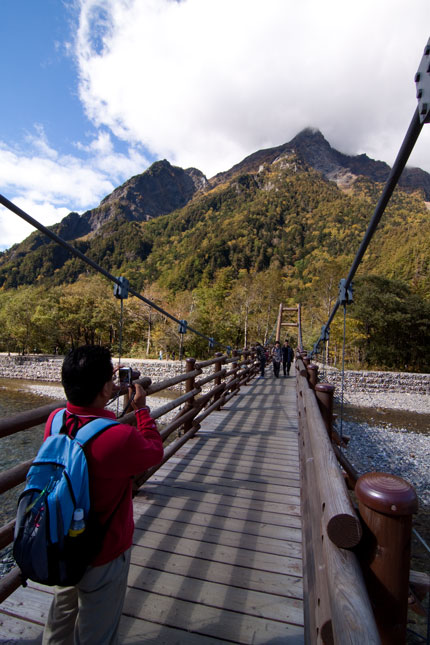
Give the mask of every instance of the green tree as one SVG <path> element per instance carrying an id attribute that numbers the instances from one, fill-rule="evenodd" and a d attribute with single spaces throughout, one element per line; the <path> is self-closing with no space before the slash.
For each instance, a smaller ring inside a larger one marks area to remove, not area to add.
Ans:
<path id="1" fill-rule="evenodd" d="M 407 285 L 399 281 L 391 280 L 378 276 L 369 276 L 356 281 L 354 303 L 351 307 L 351 314 L 359 323 L 365 339 L 362 349 L 362 360 L 366 365 L 399 370 L 426 371 L 430 371 L 429 357 L 430 353 L 430 304 L 420 296 L 411 292 Z"/>

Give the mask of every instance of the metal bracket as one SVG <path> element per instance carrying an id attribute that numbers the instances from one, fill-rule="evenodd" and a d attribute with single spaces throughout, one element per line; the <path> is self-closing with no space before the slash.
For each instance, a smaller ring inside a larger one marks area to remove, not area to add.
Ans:
<path id="1" fill-rule="evenodd" d="M 315 355 L 319 354 L 319 346 L 322 339 L 320 337 L 314 344 L 311 352 L 308 353 L 308 355 L 312 360 Z"/>
<path id="2" fill-rule="evenodd" d="M 129 280 L 123 277 L 118 277 L 117 279 L 120 283 L 121 284 L 115 283 L 114 286 L 114 292 L 113 292 L 115 297 L 122 300 L 128 298 L 129 284 Z"/>
<path id="3" fill-rule="evenodd" d="M 421 124 L 430 122 L 430 38 L 424 50 L 424 54 L 415 77 L 416 89 L 416 95 L 418 100 L 419 116 L 420 122 Z"/>
<path id="4" fill-rule="evenodd" d="M 330 329 L 327 325 L 323 325 L 321 331 L 320 339 L 325 342 L 329 340 L 330 330 Z"/>
<path id="5" fill-rule="evenodd" d="M 341 305 L 350 304 L 353 302 L 353 289 L 352 282 L 349 286 L 347 290 L 345 287 L 346 283 L 346 279 L 341 279 L 339 285 L 339 302 Z"/>
<path id="6" fill-rule="evenodd" d="M 183 334 L 187 333 L 187 321 L 181 319 L 179 323 L 179 328 L 178 330 L 179 334 Z"/>

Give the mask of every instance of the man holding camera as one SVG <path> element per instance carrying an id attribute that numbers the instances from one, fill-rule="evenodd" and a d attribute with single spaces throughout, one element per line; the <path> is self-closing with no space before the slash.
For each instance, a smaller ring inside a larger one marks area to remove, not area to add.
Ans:
<path id="1" fill-rule="evenodd" d="M 134 528 L 132 498 L 132 477 L 159 463 L 163 456 L 163 445 L 154 420 L 149 416 L 149 409 L 146 405 L 146 394 L 140 384 L 134 384 L 129 391 L 136 418 L 137 427 L 122 423 L 115 423 L 96 436 L 85 448 L 88 467 L 91 505 L 100 524 L 106 529 L 100 551 L 86 571 L 79 583 L 73 587 L 56 587 L 44 632 L 43 645 L 62 644 L 113 644 L 118 642 L 118 629 L 125 596 L 130 559 L 130 552 Z M 69 434 L 86 423 L 92 419 L 100 417 L 115 420 L 115 414 L 104 408 L 118 389 L 113 380 L 114 372 L 110 351 L 100 346 L 83 346 L 71 351 L 66 357 L 62 367 L 62 382 L 67 398 L 65 426 Z M 50 416 L 46 424 L 45 437 L 49 436 L 55 410 Z"/>

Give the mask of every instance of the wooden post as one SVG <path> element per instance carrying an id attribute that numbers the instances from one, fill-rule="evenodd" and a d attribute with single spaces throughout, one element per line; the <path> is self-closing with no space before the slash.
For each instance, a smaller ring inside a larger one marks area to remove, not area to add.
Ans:
<path id="1" fill-rule="evenodd" d="M 220 360 L 217 360 L 214 364 L 214 373 L 219 372 L 222 368 L 223 363 L 225 362 L 225 357 L 223 360 L 223 356 L 222 352 L 218 352 L 214 355 Z M 214 381 L 214 385 L 216 386 L 220 385 L 222 380 L 220 375 L 219 375 L 215 377 Z M 214 397 L 214 401 L 218 400 L 220 398 L 221 394 L 219 391 Z"/>
<path id="2" fill-rule="evenodd" d="M 283 307 L 282 302 L 279 306 L 279 310 L 277 322 L 276 333 L 275 341 L 277 342 L 279 341 L 280 342 L 281 329 L 282 323 L 282 317 Z"/>
<path id="3" fill-rule="evenodd" d="M 311 360 L 309 356 L 308 358 L 307 352 L 301 352 L 300 355 L 305 366 L 306 367 L 310 364 Z"/>
<path id="4" fill-rule="evenodd" d="M 187 378 L 185 382 L 185 393 L 192 391 L 195 387 L 195 376 Z M 193 371 L 195 367 L 196 359 L 191 357 L 186 359 L 186 373 Z M 194 396 L 186 402 L 186 413 L 194 407 Z M 193 425 L 192 419 L 184 424 L 184 433 L 188 431 Z"/>
<path id="5" fill-rule="evenodd" d="M 298 322 L 297 321 L 298 327 L 298 340 L 297 338 L 299 350 L 300 349 L 301 351 L 303 347 L 302 335 L 301 318 L 301 305 L 300 302 L 297 306 Z"/>
<path id="6" fill-rule="evenodd" d="M 235 359 L 232 363 L 232 368 L 234 369 L 237 367 L 238 363 L 238 352 L 235 348 L 232 352 L 232 358 L 233 356 L 236 360 Z M 236 391 L 240 389 L 239 383 L 238 383 L 234 386 L 233 390 Z M 246 349 L 244 353 L 245 355 L 245 360 L 248 354 L 247 350 Z M 236 377 L 237 373 L 235 376 Z"/>
<path id="7" fill-rule="evenodd" d="M 327 383 L 317 383 L 315 386 L 315 394 L 318 402 L 319 408 L 325 424 L 330 439 L 332 439 L 333 427 L 333 402 L 335 386 Z"/>
<path id="8" fill-rule="evenodd" d="M 359 501 L 359 510 L 364 526 L 364 534 L 359 556 L 381 639 L 384 645 L 404 645 L 406 638 L 406 631 L 408 600 L 408 586 L 410 562 L 410 552 L 412 521 L 412 514 L 418 511 L 418 502 L 414 488 L 407 482 L 401 478 L 391 474 L 372 472 L 361 476 L 356 483 L 355 492 Z"/>
<path id="9" fill-rule="evenodd" d="M 310 363 L 310 364 L 306 366 L 310 387 L 314 390 L 316 385 L 318 381 L 318 366 L 314 364 Z"/>

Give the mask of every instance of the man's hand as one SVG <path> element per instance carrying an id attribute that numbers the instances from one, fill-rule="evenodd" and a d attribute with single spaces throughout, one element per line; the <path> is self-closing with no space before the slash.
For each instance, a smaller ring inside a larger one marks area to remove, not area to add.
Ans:
<path id="1" fill-rule="evenodd" d="M 136 410 L 146 406 L 146 393 L 140 384 L 137 383 L 132 386 L 134 387 L 129 388 L 129 393 L 131 401 L 132 407 Z M 133 396 L 134 393 L 134 398 Z"/>

